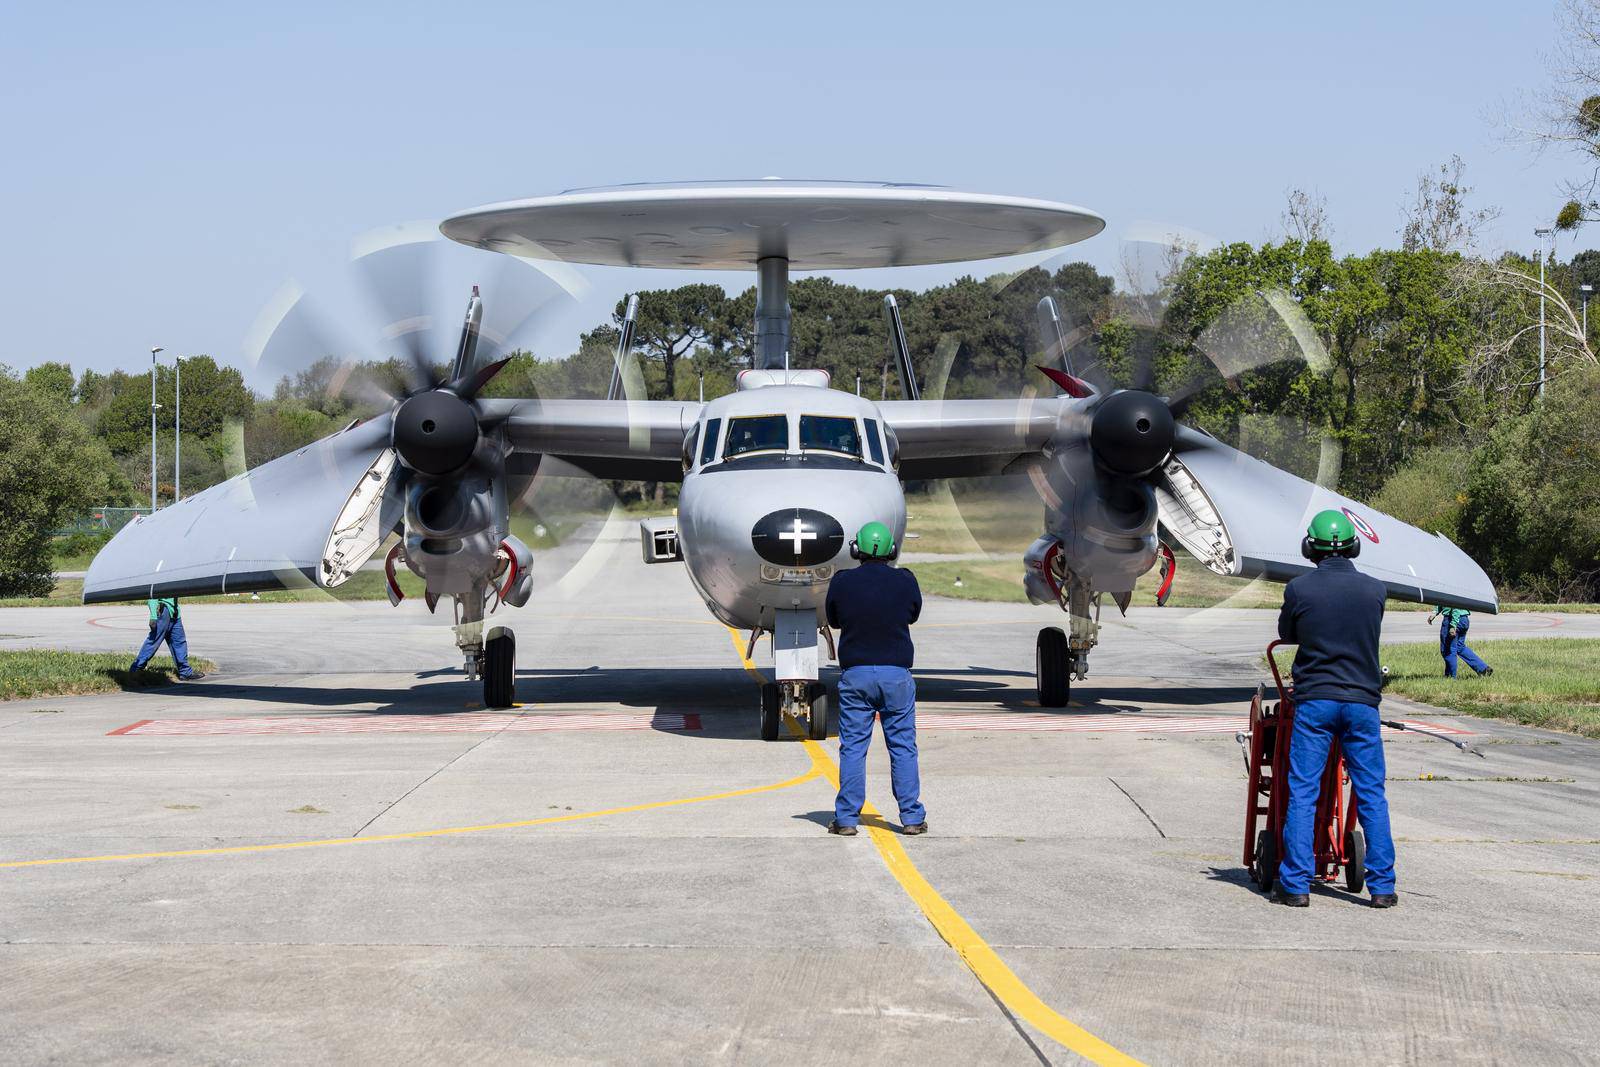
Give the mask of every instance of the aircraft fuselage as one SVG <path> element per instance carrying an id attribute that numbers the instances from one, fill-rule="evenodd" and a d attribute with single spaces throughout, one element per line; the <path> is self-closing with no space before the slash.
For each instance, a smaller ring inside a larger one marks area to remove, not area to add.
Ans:
<path id="1" fill-rule="evenodd" d="M 777 610 L 813 610 L 821 614 L 828 581 L 839 568 L 854 566 L 848 548 L 858 529 L 870 520 L 887 524 L 900 544 L 905 530 L 905 500 L 893 463 L 895 443 L 873 401 L 818 385 L 775 385 L 735 392 L 707 403 L 686 445 L 686 468 L 679 499 L 679 536 L 689 576 L 709 609 L 720 621 L 740 629 L 771 628 Z"/>

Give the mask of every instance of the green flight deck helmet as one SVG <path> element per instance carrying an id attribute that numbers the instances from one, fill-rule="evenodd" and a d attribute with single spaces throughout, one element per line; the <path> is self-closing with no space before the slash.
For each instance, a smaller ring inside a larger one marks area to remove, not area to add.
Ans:
<path id="1" fill-rule="evenodd" d="M 858 560 L 869 559 L 888 560 L 895 556 L 896 550 L 892 534 L 889 528 L 881 522 L 873 521 L 862 526 L 850 546 L 851 557 Z"/>
<path id="2" fill-rule="evenodd" d="M 1301 547 L 1302 555 L 1309 560 L 1315 561 L 1326 556 L 1336 555 L 1352 558 L 1359 556 L 1360 542 L 1353 520 L 1341 511 L 1329 509 L 1320 512 L 1311 520 Z"/>

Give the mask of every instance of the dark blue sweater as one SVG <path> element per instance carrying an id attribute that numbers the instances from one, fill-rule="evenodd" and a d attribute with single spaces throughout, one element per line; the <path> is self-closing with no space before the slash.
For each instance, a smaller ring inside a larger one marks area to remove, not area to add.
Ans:
<path id="1" fill-rule="evenodd" d="M 1383 583 L 1358 571 L 1349 559 L 1331 556 L 1318 563 L 1316 570 L 1293 579 L 1285 588 L 1278 630 L 1281 639 L 1299 644 L 1293 667 L 1295 701 L 1326 699 L 1377 706 L 1380 702 L 1381 672 L 1378 647 L 1386 595 Z"/>
<path id="2" fill-rule="evenodd" d="M 912 667 L 914 651 L 908 627 L 919 618 L 922 602 L 920 588 L 912 571 L 894 567 L 880 561 L 863 561 L 858 567 L 837 572 L 832 579 L 826 600 L 827 623 L 841 631 L 838 652 L 841 669 L 856 666 L 887 666 Z"/>

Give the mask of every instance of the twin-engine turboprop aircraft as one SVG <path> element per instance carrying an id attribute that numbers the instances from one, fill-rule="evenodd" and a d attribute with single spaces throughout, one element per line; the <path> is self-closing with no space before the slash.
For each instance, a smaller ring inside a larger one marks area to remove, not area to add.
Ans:
<path id="1" fill-rule="evenodd" d="M 756 181 L 588 189 L 479 208 L 444 221 L 443 234 L 466 245 L 532 259 L 640 267 L 756 270 L 755 357 L 733 393 L 702 403 L 622 400 L 618 373 L 608 400 L 504 400 L 478 396 L 503 363 L 477 355 L 482 306 L 475 292 L 448 380 L 438 381 L 420 359 L 412 388 L 387 411 L 130 524 L 96 556 L 85 582 L 85 603 L 344 583 L 392 532 L 402 536 L 387 557 L 392 602 L 400 599 L 392 569 L 401 562 L 424 581 L 429 607 L 450 596 L 468 677 L 481 676 L 487 706 L 513 703 L 515 642 L 510 628 L 485 620 L 500 605 L 523 606 L 533 594 L 529 549 L 510 533 L 508 501 L 544 458 L 557 458 L 595 477 L 682 482 L 677 519 L 645 520 L 646 560 L 682 563 L 713 616 L 732 627 L 772 637 L 776 680 L 762 691 L 761 736 L 775 739 L 782 711 L 806 717 L 814 736 L 826 736 L 828 703 L 819 680 L 819 642 L 832 646 L 821 608 L 830 576 L 852 563 L 850 536 L 869 519 L 887 523 L 900 543 L 906 530 L 902 481 L 1028 473 L 1043 500 L 1040 535 L 1024 559 L 1029 598 L 1066 611 L 1069 626 L 1041 628 L 1035 646 L 1040 702 L 1066 705 L 1072 680 L 1085 678 L 1103 595 L 1125 608 L 1135 583 L 1162 555 L 1161 531 L 1218 574 L 1286 580 L 1311 566 L 1297 552 L 1308 517 L 1327 507 L 1345 509 L 1365 539 L 1357 567 L 1385 582 L 1392 598 L 1496 611 L 1496 593 L 1482 569 L 1452 544 L 1259 461 L 1179 422 L 1183 406 L 1145 390 L 1098 390 L 1074 372 L 1052 301 L 1040 301 L 1041 346 L 1060 395 L 1006 400 L 920 400 L 895 303 L 885 298 L 888 343 L 907 399 L 875 402 L 830 387 L 826 372 L 789 366 L 788 272 L 960 262 L 1054 249 L 1098 234 L 1103 219 L 1066 204 L 902 184 Z M 633 322 L 630 302 L 618 355 L 626 354 Z"/>

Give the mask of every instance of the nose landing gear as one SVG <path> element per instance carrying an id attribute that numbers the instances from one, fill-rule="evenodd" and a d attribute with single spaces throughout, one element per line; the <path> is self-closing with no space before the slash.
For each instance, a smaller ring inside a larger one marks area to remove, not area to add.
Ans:
<path id="1" fill-rule="evenodd" d="M 813 740 L 824 740 L 828 736 L 829 696 L 826 687 L 819 682 L 797 681 L 776 682 L 761 685 L 760 734 L 763 741 L 776 741 L 779 735 L 785 713 L 798 719 L 805 718 L 807 737 Z"/>

